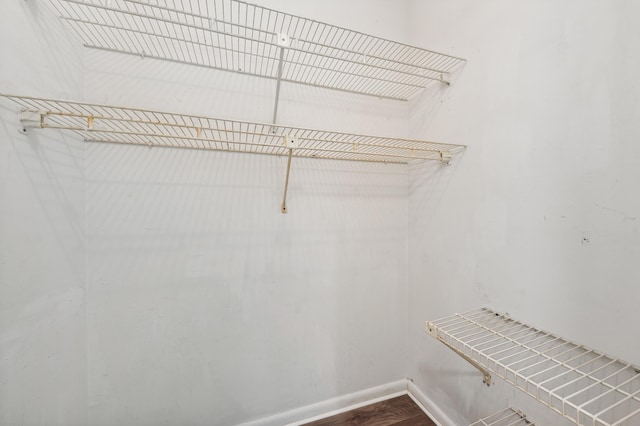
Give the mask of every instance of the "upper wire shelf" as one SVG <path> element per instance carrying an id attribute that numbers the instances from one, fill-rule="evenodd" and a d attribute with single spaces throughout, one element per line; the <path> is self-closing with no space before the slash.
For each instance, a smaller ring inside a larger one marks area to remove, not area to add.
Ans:
<path id="1" fill-rule="evenodd" d="M 87 47 L 95 48 L 201 66 L 313 86 L 398 100 L 407 100 L 435 81 L 448 83 L 450 74 L 464 63 L 463 59 L 396 42 L 237 0 L 51 0 L 61 18 L 73 26 Z"/>
<path id="2" fill-rule="evenodd" d="M 396 163 L 407 163 L 413 160 L 438 160 L 448 163 L 452 156 L 463 150 L 465 146 L 417 140 L 372 136 L 223 119 L 134 108 L 103 105 L 69 101 L 0 94 L 0 96 L 15 102 L 22 107 L 21 121 L 24 127 L 51 128 L 73 131 L 83 137 L 85 141 L 119 143 L 162 147 L 185 148 L 273 155 L 291 155 L 295 157 L 302 157 L 371 162 Z"/>
<path id="3" fill-rule="evenodd" d="M 535 426 L 532 422 L 527 419 L 525 415 L 521 412 L 512 408 L 507 408 L 480 420 L 469 426 Z"/>
<path id="4" fill-rule="evenodd" d="M 553 334 L 532 327 L 486 308 L 476 310 L 427 323 L 427 332 L 480 368 L 489 370 L 578 425 L 601 426 L 636 426 L 640 424 L 640 369 L 633 365 Z"/>

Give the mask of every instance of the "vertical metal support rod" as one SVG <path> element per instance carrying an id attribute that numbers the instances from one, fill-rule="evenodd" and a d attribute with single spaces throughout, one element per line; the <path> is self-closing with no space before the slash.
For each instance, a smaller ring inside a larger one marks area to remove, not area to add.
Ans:
<path id="1" fill-rule="evenodd" d="M 289 150 L 286 176 L 284 192 L 282 205 L 281 206 L 281 213 L 287 213 L 286 199 L 287 195 L 289 179 L 290 169 L 291 165 L 292 153 L 293 149 L 290 148 Z"/>
<path id="2" fill-rule="evenodd" d="M 285 47 L 280 46 L 280 51 L 278 69 L 276 90 L 272 122 L 275 126 L 277 119 L 277 115 L 278 109 L 282 75 L 283 71 L 283 66 Z M 288 189 L 289 178 L 291 165 L 292 153 L 293 149 L 289 148 L 286 176 L 283 199 L 281 206 L 281 213 L 285 214 L 289 211 L 287 211 L 286 200 Z"/>
<path id="3" fill-rule="evenodd" d="M 277 114 L 278 110 L 279 98 L 283 68 L 284 51 L 285 49 L 284 47 L 280 47 L 280 53 L 278 69 L 277 82 L 274 107 L 273 116 L 273 121 L 272 119 L 273 124 L 276 124 Z"/>

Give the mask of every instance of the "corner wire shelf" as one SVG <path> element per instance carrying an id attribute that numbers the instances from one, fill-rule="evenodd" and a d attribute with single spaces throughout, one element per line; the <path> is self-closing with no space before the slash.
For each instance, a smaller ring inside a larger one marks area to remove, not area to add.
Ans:
<path id="1" fill-rule="evenodd" d="M 465 146 L 417 140 L 362 135 L 223 119 L 134 108 L 103 105 L 79 102 L 0 94 L 4 98 L 11 100 L 22 107 L 21 120 L 23 128 L 46 128 L 68 130 L 80 135 L 87 142 L 119 143 L 157 147 L 183 148 L 259 154 L 340 160 L 406 164 L 413 160 L 436 160 L 448 163 L 455 154 L 463 150 Z"/>
<path id="2" fill-rule="evenodd" d="M 463 59 L 396 42 L 236 0 L 50 0 L 60 16 L 74 28 L 88 47 L 201 66 L 289 82 L 391 99 L 407 100 L 433 82 L 449 83 L 449 75 L 465 63 Z"/>
<path id="3" fill-rule="evenodd" d="M 640 426 L 640 369 L 633 365 L 553 334 L 512 319 L 507 314 L 501 314 L 487 308 L 450 316 L 436 321 L 427 322 L 427 332 L 460 355 L 482 371 L 488 384 L 491 380 L 490 374 L 495 374 L 578 425 L 601 426 Z"/>
<path id="4" fill-rule="evenodd" d="M 528 420 L 524 414 L 518 410 L 512 408 L 508 408 L 480 420 L 469 426 L 535 426 L 532 422 Z"/>

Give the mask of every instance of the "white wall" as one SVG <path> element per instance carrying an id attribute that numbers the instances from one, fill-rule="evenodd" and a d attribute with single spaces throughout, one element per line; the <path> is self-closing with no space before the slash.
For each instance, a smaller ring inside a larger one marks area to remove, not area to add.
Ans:
<path id="1" fill-rule="evenodd" d="M 286 159 L 82 143 L 61 132 L 33 131 L 27 136 L 17 134 L 16 108 L 3 102 L 0 183 L 0 297 L 1 303 L 0 424 L 234 424 L 387 383 L 403 377 L 404 363 L 397 349 L 406 346 L 407 224 L 407 167 L 294 160 L 287 217 L 279 212 Z M 85 49 L 43 6 L 46 2 L 16 1 L 3 6 L 0 69 L 2 92 L 127 105 L 269 122 L 275 87 L 273 82 Z M 408 129 L 408 104 L 283 85 L 279 123 L 403 137 Z M 346 25 L 360 12 L 355 28 L 407 41 L 406 3 L 384 0 L 375 2 L 325 3 L 280 2 L 268 5 Z"/>
<path id="2" fill-rule="evenodd" d="M 402 348 L 406 347 L 407 255 L 407 167 L 293 159 L 287 215 L 279 213 L 287 158 L 88 144 L 87 153 L 88 315 L 89 421 L 94 425 L 236 424 L 398 380 L 405 372 Z M 265 122 L 271 119 L 275 83 L 265 80 L 103 52 L 87 51 L 86 100 Z M 405 136 L 408 128 L 408 104 L 283 84 L 278 123 L 374 134 Z M 356 23 L 340 2 L 288 2 L 269 5 L 338 23 L 350 22 L 365 31 L 381 33 L 378 23 L 392 16 L 383 34 L 398 39 L 408 38 L 404 4 L 393 1 L 367 2 L 367 18 Z"/>
<path id="3" fill-rule="evenodd" d="M 19 134 L 17 108 L 3 101 L 0 107 L 0 425 L 87 425 L 86 340 L 84 241 L 84 154 L 82 142 L 55 132 L 30 132 L 29 136 Z M 69 42 L 70 35 L 39 1 L 2 1 L 0 18 L 0 92 L 50 97 L 82 97 L 83 75 L 81 46 Z"/>
<path id="4" fill-rule="evenodd" d="M 518 397 L 500 385 L 486 389 L 479 374 L 424 332 L 424 321 L 485 305 L 509 313 L 514 317 L 633 362 L 640 363 L 640 313 L 635 306 L 640 297 L 639 272 L 635 265 L 640 255 L 640 199 L 636 185 L 640 179 L 640 83 L 639 34 L 636 18 L 640 12 L 638 2 L 574 1 L 557 2 L 461 1 L 446 2 L 418 0 L 412 2 L 412 42 L 467 58 L 468 64 L 448 93 L 437 100 L 440 109 L 423 100 L 413 104 L 411 124 L 413 136 L 467 144 L 469 148 L 460 162 L 443 174 L 421 167 L 410 170 L 409 241 L 409 377 L 460 425 Z M 557 424 L 546 413 L 536 412 L 541 424 Z"/>
<path id="5" fill-rule="evenodd" d="M 634 142 L 639 132 L 638 31 L 633 21 L 640 8 L 634 2 L 514 2 L 356 1 L 300 2 L 280 0 L 269 6 L 465 57 L 470 61 L 450 89 L 406 104 L 284 85 L 279 123 L 375 134 L 426 138 L 470 145 L 458 164 L 448 168 L 426 163 L 408 171 L 402 167 L 294 160 L 287 216 L 279 214 L 285 158 L 88 144 L 54 131 L 18 135 L 15 109 L 2 103 L 0 162 L 0 424 L 211 424 L 234 424 L 368 388 L 408 376 L 459 425 L 508 403 L 532 405 L 499 383 L 487 389 L 476 372 L 424 333 L 424 321 L 484 304 L 639 364 L 637 336 L 638 273 L 632 266 L 638 255 L 640 203 L 635 195 L 640 149 Z M 76 99 L 260 121 L 270 120 L 274 82 L 84 49 L 36 1 L 4 3 L 0 23 L 0 74 L 3 92 Z M 556 424 L 552 416 L 530 407 L 543 424 Z"/>
<path id="6" fill-rule="evenodd" d="M 95 424 L 234 424 L 386 383 L 402 377 L 397 351 L 406 343 L 402 330 L 406 323 L 406 170 L 402 167 L 360 166 L 344 168 L 342 164 L 297 161 L 292 180 L 289 215 L 279 213 L 284 159 L 90 144 L 88 152 L 89 338 L 90 423 Z"/>

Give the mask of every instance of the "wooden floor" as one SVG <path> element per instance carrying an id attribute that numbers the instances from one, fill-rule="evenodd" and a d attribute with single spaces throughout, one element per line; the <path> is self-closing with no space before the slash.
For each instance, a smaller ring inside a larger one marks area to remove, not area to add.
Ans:
<path id="1" fill-rule="evenodd" d="M 373 426 L 436 426 L 434 422 L 420 409 L 408 395 L 398 397 L 376 403 L 330 417 L 309 423 L 303 426 L 358 426 L 362 425 Z"/>

